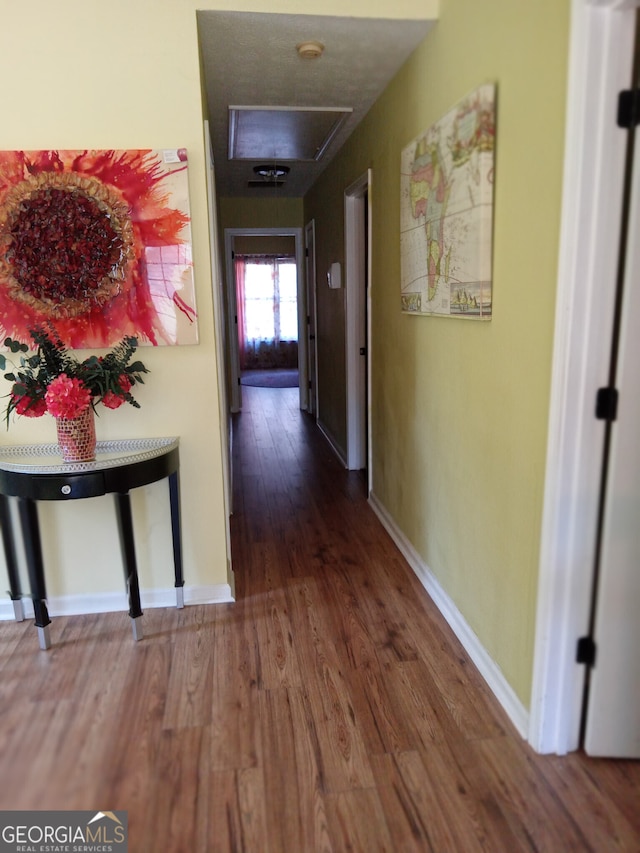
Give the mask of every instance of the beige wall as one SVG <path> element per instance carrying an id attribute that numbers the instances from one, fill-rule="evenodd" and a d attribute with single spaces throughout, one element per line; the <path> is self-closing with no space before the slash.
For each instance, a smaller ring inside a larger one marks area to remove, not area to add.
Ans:
<path id="1" fill-rule="evenodd" d="M 199 64 L 195 12 L 188 4 L 115 1 L 104 7 L 73 0 L 44 3 L 30 0 L 17 4 L 2 1 L 1 5 L 0 75 L 13 83 L 3 100 L 0 145 L 2 149 L 186 147 L 189 153 L 189 184 L 200 344 L 196 346 L 143 348 L 141 357 L 152 372 L 137 396 L 143 408 L 124 407 L 114 412 L 102 410 L 96 424 L 99 439 L 177 434 L 181 440 L 181 475 L 186 583 L 192 587 L 223 585 L 227 582 L 226 535 L 223 504 L 220 442 L 208 234 Z M 65 504 L 41 504 L 50 596 L 112 593 L 124 589 L 112 498 L 105 497 Z M 146 589 L 172 587 L 172 559 L 166 482 L 133 492 L 141 587 Z M 27 443 L 54 440 L 55 426 L 51 417 L 36 420 L 18 419 L 0 439 L 4 443 Z"/>
<path id="2" fill-rule="evenodd" d="M 443 0 L 438 24 L 406 64 L 306 200 L 305 215 L 316 219 L 319 270 L 342 251 L 342 197 L 344 189 L 370 166 L 373 170 L 372 201 L 372 410 L 374 493 L 430 568 L 526 706 L 530 695 L 559 231 L 569 16 L 569 0 L 514 4 L 513 0 Z M 497 128 L 494 248 L 494 317 L 490 323 L 401 315 L 399 256 L 400 155 L 403 148 L 474 87 L 491 80 L 497 84 Z M 343 309 L 325 292 L 319 305 L 319 322 L 329 336 L 320 342 L 324 352 L 344 352 Z M 340 439 L 345 434 L 342 383 L 330 413 L 322 412 Z M 321 372 L 320 397 L 326 402 L 322 384 L 340 381 Z"/>

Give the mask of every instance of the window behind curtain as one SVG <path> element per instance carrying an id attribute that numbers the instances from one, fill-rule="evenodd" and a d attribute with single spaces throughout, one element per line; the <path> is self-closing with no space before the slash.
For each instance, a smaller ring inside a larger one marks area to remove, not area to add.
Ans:
<path id="1" fill-rule="evenodd" d="M 298 341 L 296 265 L 295 260 L 286 258 L 260 259 L 245 258 L 244 298 L 245 312 L 245 338 L 249 340 L 286 341 Z"/>
<path id="2" fill-rule="evenodd" d="M 241 369 L 282 367 L 292 368 L 297 366 L 298 347 L 297 272 L 295 259 L 290 257 L 259 255 L 235 255 L 238 314 L 238 332 L 240 363 Z"/>

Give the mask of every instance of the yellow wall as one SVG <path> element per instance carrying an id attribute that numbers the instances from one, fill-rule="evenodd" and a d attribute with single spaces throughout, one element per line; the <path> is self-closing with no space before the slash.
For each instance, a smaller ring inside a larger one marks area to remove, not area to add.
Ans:
<path id="1" fill-rule="evenodd" d="M 319 259 L 342 251 L 342 193 L 369 166 L 373 168 L 372 261 L 372 370 L 373 490 L 461 612 L 526 706 L 530 695 L 559 229 L 569 18 L 569 0 L 528 3 L 505 0 L 442 0 L 439 21 L 308 196 L 304 215 L 316 218 Z M 490 323 L 401 315 L 399 259 L 400 154 L 403 148 L 473 88 L 484 82 L 497 83 L 497 129 L 494 249 L 494 316 Z M 343 410 L 336 401 L 334 430 L 341 435 Z M 334 345 L 343 352 L 343 327 L 338 323 Z M 328 317 L 340 313 L 323 297 Z"/>
<path id="2" fill-rule="evenodd" d="M 219 198 L 220 229 L 231 228 L 292 228 L 303 227 L 303 206 L 302 199 L 290 198 L 269 199 L 241 198 Z"/>
<path id="3" fill-rule="evenodd" d="M 203 113 L 196 19 L 196 9 L 228 9 L 302 14 L 310 10 L 302 0 L 219 2 L 210 0 L 113 0 L 105 5 L 78 0 L 0 0 L 0 76 L 3 81 L 1 149 L 185 147 L 189 150 L 189 183 L 200 342 L 198 346 L 145 348 L 142 357 L 152 372 L 138 396 L 143 408 L 101 413 L 97 428 L 99 439 L 156 435 L 180 435 L 181 447 L 185 574 L 188 586 L 224 585 L 227 580 L 227 554 L 223 494 L 202 122 Z M 99 498 L 67 505 L 45 504 L 41 509 L 50 596 L 120 591 L 123 586 L 111 499 Z M 166 489 L 163 482 L 134 493 L 134 508 L 142 588 L 170 587 L 172 574 Z M 328 0 L 321 9 L 324 14 L 420 18 L 436 16 L 437 0 L 404 0 L 393 4 L 386 0 Z M 0 441 L 21 444 L 54 440 L 54 422 L 47 417 L 37 420 L 18 419 Z"/>
<path id="4" fill-rule="evenodd" d="M 236 254 L 255 255 L 275 255 L 295 257 L 295 237 L 279 236 L 245 236 L 237 235 L 234 240 L 234 251 Z"/>

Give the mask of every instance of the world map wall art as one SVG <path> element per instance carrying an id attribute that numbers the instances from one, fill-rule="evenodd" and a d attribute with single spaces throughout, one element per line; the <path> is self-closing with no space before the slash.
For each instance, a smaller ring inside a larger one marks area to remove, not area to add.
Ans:
<path id="1" fill-rule="evenodd" d="M 0 152 L 0 341 L 7 336 L 28 342 L 29 330 L 37 326 L 52 326 L 66 345 L 71 348 L 110 347 L 126 336 L 136 336 L 140 345 L 196 344 L 198 339 L 192 257 L 186 150 L 49 150 Z"/>
<path id="2" fill-rule="evenodd" d="M 472 92 L 401 152 L 401 311 L 417 314 L 487 320 L 492 317 L 492 246 L 495 122 L 495 86 L 487 83 Z"/>

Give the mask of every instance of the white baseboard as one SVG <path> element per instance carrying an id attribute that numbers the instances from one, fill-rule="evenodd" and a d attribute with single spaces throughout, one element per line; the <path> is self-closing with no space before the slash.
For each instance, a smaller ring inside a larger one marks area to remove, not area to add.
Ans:
<path id="1" fill-rule="evenodd" d="M 498 666 L 488 653 L 445 590 L 376 496 L 372 493 L 369 499 L 370 505 L 447 622 L 519 733 L 524 738 L 528 736 L 529 722 L 529 713 L 515 693 Z"/>
<path id="2" fill-rule="evenodd" d="M 235 596 L 229 584 L 217 584 L 219 585 L 196 586 L 184 586 L 184 597 L 185 605 L 215 604 L 235 602 Z M 174 599 L 172 605 L 175 601 L 175 592 L 171 590 Z"/>
<path id="3" fill-rule="evenodd" d="M 127 595 L 123 592 L 52 597 L 47 599 L 48 612 L 52 617 L 124 611 L 128 611 Z M 235 600 L 228 584 L 205 586 L 184 586 L 184 605 L 227 603 Z M 176 592 L 174 587 L 161 589 L 141 590 L 140 595 L 142 609 L 149 608 L 172 607 L 176 606 Z M 13 602 L 8 598 L 0 601 L 0 620 L 14 620 Z M 26 597 L 22 600 L 25 617 L 29 619 L 34 617 L 32 601 Z"/>

